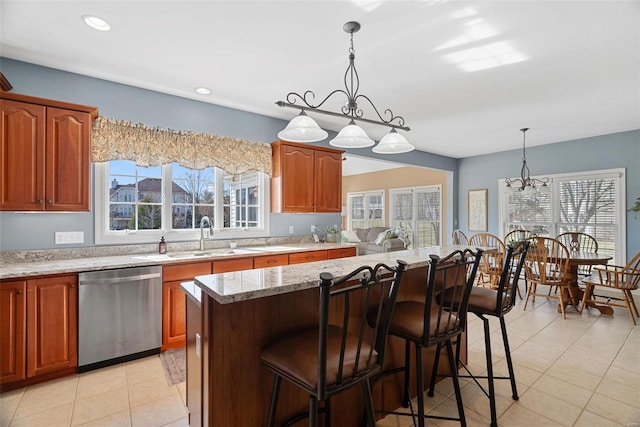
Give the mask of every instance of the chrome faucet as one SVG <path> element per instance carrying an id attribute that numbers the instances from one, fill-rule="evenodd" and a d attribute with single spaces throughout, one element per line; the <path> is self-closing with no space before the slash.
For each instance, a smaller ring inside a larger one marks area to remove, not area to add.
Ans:
<path id="1" fill-rule="evenodd" d="M 204 226 L 205 222 L 207 223 L 210 230 L 210 237 L 213 236 L 213 227 L 208 216 L 203 216 L 200 223 L 200 229 L 201 233 L 200 238 L 199 244 L 200 242 L 200 251 L 204 251 Z"/>

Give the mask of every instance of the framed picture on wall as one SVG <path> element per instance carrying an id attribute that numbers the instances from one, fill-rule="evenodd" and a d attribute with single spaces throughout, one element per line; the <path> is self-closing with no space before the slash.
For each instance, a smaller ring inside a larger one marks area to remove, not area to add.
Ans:
<path id="1" fill-rule="evenodd" d="M 487 232 L 487 189 L 474 189 L 468 191 L 468 227 L 469 231 L 474 231 Z"/>

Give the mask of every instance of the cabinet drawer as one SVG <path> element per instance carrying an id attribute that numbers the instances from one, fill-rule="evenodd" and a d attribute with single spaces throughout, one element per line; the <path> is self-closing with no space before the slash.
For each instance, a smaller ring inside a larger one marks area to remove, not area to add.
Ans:
<path id="1" fill-rule="evenodd" d="M 347 257 L 351 257 L 356 255 L 356 248 L 354 247 L 347 247 L 349 248 L 344 248 L 330 249 L 326 252 L 328 252 L 328 259 L 334 259 Z"/>
<path id="2" fill-rule="evenodd" d="M 319 250 L 317 251 L 313 251 L 289 254 L 289 264 L 294 264 L 310 262 L 325 260 L 327 260 L 327 250 Z"/>
<path id="3" fill-rule="evenodd" d="M 289 254 L 280 254 L 278 255 L 269 255 L 254 257 L 254 268 L 262 268 L 278 266 L 287 265 L 289 262 Z"/>
<path id="4" fill-rule="evenodd" d="M 232 259 L 221 261 L 213 261 L 213 273 L 223 273 L 227 272 L 245 270 L 249 270 L 253 268 L 253 258 L 242 258 L 238 259 Z"/>
<path id="5" fill-rule="evenodd" d="M 192 280 L 195 276 L 202 275 L 211 274 L 211 261 L 201 261 L 203 262 L 188 263 L 165 266 L 163 268 L 163 282 L 174 281 Z"/>

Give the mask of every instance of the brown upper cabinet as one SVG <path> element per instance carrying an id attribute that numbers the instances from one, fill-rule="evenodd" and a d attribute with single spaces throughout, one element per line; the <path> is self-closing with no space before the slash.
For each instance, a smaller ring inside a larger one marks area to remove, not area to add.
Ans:
<path id="1" fill-rule="evenodd" d="M 304 144 L 280 141 L 272 142 L 273 172 L 271 182 L 271 211 L 282 213 L 319 212 L 341 212 L 342 190 L 342 155 L 343 151 L 329 148 L 312 146 Z"/>
<path id="2" fill-rule="evenodd" d="M 0 210 L 23 211 L 89 211 L 89 205 L 91 130 L 92 122 L 98 115 L 97 108 L 4 92 L 0 92 L 0 129 L 1 141 L 0 164 Z"/>

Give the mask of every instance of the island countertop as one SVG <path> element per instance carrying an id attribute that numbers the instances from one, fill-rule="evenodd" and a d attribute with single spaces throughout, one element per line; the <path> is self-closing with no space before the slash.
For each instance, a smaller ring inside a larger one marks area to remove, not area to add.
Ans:
<path id="1" fill-rule="evenodd" d="M 378 263 L 384 263 L 390 266 L 395 266 L 398 259 L 408 263 L 408 269 L 428 266 L 429 255 L 437 255 L 443 258 L 456 250 L 468 248 L 468 246 L 448 245 L 450 246 L 435 246 L 376 254 L 351 257 L 284 266 L 196 276 L 194 280 L 196 285 L 205 293 L 218 303 L 225 304 L 277 295 L 312 288 L 318 286 L 320 272 L 329 272 L 337 278 L 345 275 L 361 266 L 366 265 L 374 266 Z M 489 251 L 494 248 L 481 248 Z"/>

